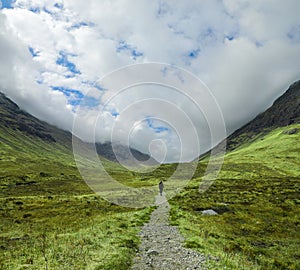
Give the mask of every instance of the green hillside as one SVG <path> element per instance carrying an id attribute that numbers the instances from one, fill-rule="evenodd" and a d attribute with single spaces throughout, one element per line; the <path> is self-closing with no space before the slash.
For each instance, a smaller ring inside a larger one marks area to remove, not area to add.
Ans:
<path id="1" fill-rule="evenodd" d="M 149 217 L 151 209 L 137 210 L 125 208 L 110 204 L 94 194 L 81 178 L 75 164 L 71 147 L 71 134 L 49 125 L 20 110 L 17 106 L 2 95 L 0 99 L 0 232 L 0 269 L 87 269 L 127 269 L 131 263 L 131 259 L 135 254 L 139 241 L 137 236 L 138 226 L 143 224 Z M 104 160 L 107 169 L 115 172 L 116 177 L 121 177 L 125 183 L 129 178 L 132 183 L 132 174 L 121 168 L 118 164 Z"/>
<path id="2" fill-rule="evenodd" d="M 142 224 L 149 219 L 152 208 L 139 210 L 126 208 L 112 204 L 95 195 L 82 179 L 74 160 L 71 144 L 71 134 L 39 120 L 24 111 L 0 93 L 0 269 L 128 269 L 139 245 L 138 233 Z M 208 255 L 211 269 L 300 269 L 299 203 L 300 155 L 300 126 L 299 122 L 300 86 L 298 82 L 270 108 L 229 137 L 229 148 L 220 174 L 209 190 L 201 194 L 197 191 L 207 164 L 207 158 L 200 162 L 193 178 L 182 192 L 171 200 L 171 224 L 178 225 L 186 239 L 186 245 Z M 160 179 L 165 179 L 166 193 L 171 185 L 167 180 L 176 168 L 176 164 L 163 164 L 153 172 L 139 173 L 126 170 L 117 163 L 101 157 L 103 165 L 113 178 L 129 186 L 136 187 L 156 185 Z M 202 216 L 202 210 L 213 209 L 219 215 L 211 216 Z M 281 112 L 280 118 L 274 117 Z M 288 114 L 285 118 L 282 110 Z M 105 152 L 106 156 L 110 156 L 110 152 Z M 188 171 L 182 170 L 182 176 Z"/>
<path id="3" fill-rule="evenodd" d="M 213 269 L 300 269 L 299 256 L 300 239 L 299 226 L 300 214 L 299 210 L 300 200 L 299 194 L 300 174 L 300 124 L 294 124 L 287 127 L 277 128 L 269 133 L 264 132 L 257 135 L 256 139 L 251 143 L 245 144 L 227 154 L 220 174 L 210 189 L 202 195 L 197 191 L 202 177 L 197 177 L 191 181 L 185 191 L 172 200 L 172 223 L 179 225 L 182 232 L 187 238 L 186 242 L 187 246 L 212 255 L 211 265 Z M 213 209 L 220 215 L 210 216 L 203 216 L 201 211 L 207 209 Z M 205 170 L 205 161 L 203 161 L 202 170 Z"/>

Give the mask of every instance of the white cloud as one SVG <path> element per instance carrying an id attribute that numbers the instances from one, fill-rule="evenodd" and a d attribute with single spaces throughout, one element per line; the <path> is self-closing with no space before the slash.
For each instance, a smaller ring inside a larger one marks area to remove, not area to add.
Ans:
<path id="1" fill-rule="evenodd" d="M 71 131 L 74 116 L 73 107 L 77 104 L 80 92 L 105 100 L 106 94 L 98 90 L 97 80 L 112 71 L 128 64 L 148 62 L 163 62 L 177 65 L 195 74 L 207 84 L 215 96 L 222 109 L 229 134 L 230 133 L 270 105 L 293 80 L 299 79 L 300 59 L 299 16 L 300 2 L 296 0 L 281 1 L 277 0 L 195 0 L 174 2 L 166 0 L 149 1 L 145 0 L 137 1 L 122 0 L 110 1 L 99 1 L 95 0 L 79 1 L 61 0 L 57 1 L 17 0 L 13 9 L 2 9 L 0 15 L 0 89 L 16 101 L 25 109 L 43 119 Z M 112 102 L 109 108 L 102 108 L 100 103 L 102 127 L 98 127 L 98 136 L 102 141 L 110 139 L 111 128 L 121 118 L 112 112 L 120 112 L 127 106 L 141 99 L 155 97 L 172 102 L 186 113 L 194 124 L 200 135 L 203 149 L 208 148 L 207 127 L 198 110 L 193 107 L 189 101 L 163 88 L 150 88 L 146 90 L 130 90 Z M 131 144 L 143 151 L 147 151 L 151 140 L 162 139 L 168 147 L 167 161 L 174 160 L 179 146 L 174 132 L 157 133 L 143 122 L 132 135 Z M 150 115 L 155 116 L 166 114 L 163 107 L 152 107 L 148 105 L 130 112 L 119 126 L 120 134 L 127 129 L 127 125 Z M 81 135 L 90 138 L 88 130 L 89 123 L 94 123 L 97 112 L 94 105 L 92 110 L 80 119 L 85 127 Z M 184 159 L 194 158 L 193 150 L 195 146 L 192 142 L 184 152 Z M 183 137 L 188 138 L 189 132 L 184 121 L 179 125 L 184 132 Z M 176 123 L 178 116 L 174 116 L 167 120 Z M 121 135 L 120 140 L 128 138 Z"/>

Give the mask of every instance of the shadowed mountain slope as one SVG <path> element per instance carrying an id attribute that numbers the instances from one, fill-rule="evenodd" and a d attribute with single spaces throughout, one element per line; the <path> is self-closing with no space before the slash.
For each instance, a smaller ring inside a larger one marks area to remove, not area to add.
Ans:
<path id="1" fill-rule="evenodd" d="M 260 114 L 251 121 L 237 130 L 227 138 L 227 149 L 230 150 L 234 149 L 238 147 L 244 143 L 253 141 L 261 133 L 267 133 L 272 130 L 278 127 L 288 126 L 289 125 L 300 122 L 300 80 L 291 85 L 285 93 L 276 100 L 271 107 L 264 112 Z"/>
<path id="2" fill-rule="evenodd" d="M 11 131 L 12 133 L 16 132 L 24 135 L 24 139 L 25 141 L 27 136 L 33 139 L 41 139 L 46 144 L 51 143 L 60 145 L 69 150 L 72 150 L 72 134 L 69 132 L 58 128 L 34 117 L 28 113 L 20 109 L 17 104 L 16 104 L 0 92 L 0 129 L 2 130 Z M 116 156 L 113 150 L 115 151 L 118 157 L 124 161 L 129 160 L 133 157 L 140 161 L 147 161 L 150 157 L 150 156 L 132 148 L 128 148 L 124 146 L 120 145 L 113 149 L 111 143 L 107 142 L 102 144 L 97 142 L 96 149 L 99 155 L 111 161 L 117 161 Z M 156 164 L 155 160 L 151 159 L 152 164 Z M 5 140 L 5 136 L 2 136 L 2 140 Z M 130 154 L 131 151 L 132 157 Z"/>

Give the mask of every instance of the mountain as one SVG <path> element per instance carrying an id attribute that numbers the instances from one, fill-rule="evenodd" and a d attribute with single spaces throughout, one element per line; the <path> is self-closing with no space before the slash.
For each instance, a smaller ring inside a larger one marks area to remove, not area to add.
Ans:
<path id="1" fill-rule="evenodd" d="M 299 210 L 300 156 L 300 125 L 299 116 L 300 82 L 298 81 L 290 86 L 288 90 L 266 111 L 232 134 L 228 139 L 228 147 L 221 170 L 215 179 L 210 182 L 211 186 L 206 192 L 199 193 L 199 187 L 202 182 L 202 177 L 207 169 L 208 158 L 203 158 L 199 163 L 196 174 L 187 185 L 184 190 L 170 201 L 172 211 L 170 219 L 174 225 L 178 225 L 183 233 L 186 240 L 186 246 L 194 248 L 212 258 L 210 266 L 214 269 L 300 269 L 299 250 L 300 241 L 299 236 L 300 214 Z M 203 211 L 213 209 L 218 214 L 213 216 L 203 215 Z"/>
<path id="2" fill-rule="evenodd" d="M 300 122 L 300 80 L 292 84 L 285 93 L 276 100 L 275 101 L 272 106 L 262 113 L 257 116 L 251 121 L 237 130 L 227 138 L 227 149 L 232 150 L 240 146 L 244 143 L 252 141 L 260 134 L 265 134 L 274 129 L 278 127 L 288 126 L 289 125 Z"/>
<path id="3" fill-rule="evenodd" d="M 17 104 L 16 104 L 5 96 L 4 94 L 0 92 L 0 128 L 15 130 L 22 132 L 26 136 L 36 137 L 41 139 L 46 142 L 56 143 L 54 142 L 65 144 L 66 142 L 69 147 L 72 136 L 71 133 L 61 130 L 38 119 L 34 117 L 28 113 L 20 109 Z"/>
<path id="4" fill-rule="evenodd" d="M 141 217 L 144 221 L 149 217 L 150 209 L 143 212 L 122 208 L 98 198 L 89 188 L 82 179 L 75 164 L 71 145 L 71 134 L 32 117 L 3 95 L 0 95 L 0 214 L 1 224 L 0 245 L 0 269 L 31 267 L 38 269 L 48 267 L 57 269 L 61 267 L 73 269 L 79 265 L 81 269 L 91 266 L 101 269 L 113 269 L 121 259 L 129 263 L 130 257 L 123 255 L 126 250 L 134 253 L 139 248 L 135 244 L 138 227 L 144 225 L 136 218 Z M 227 138 L 230 149 L 226 153 L 221 172 L 205 193 L 199 193 L 199 185 L 207 168 L 207 159 L 200 160 L 194 176 L 178 194 L 170 200 L 170 222 L 179 227 L 185 238 L 185 243 L 187 247 L 196 249 L 206 255 L 212 269 L 300 269 L 299 252 L 299 197 L 300 163 L 299 82 L 297 82 L 265 112 Z M 104 162 L 116 180 L 133 187 L 156 186 L 160 179 L 165 179 L 165 191 L 168 196 L 170 182 L 169 177 L 176 168 L 176 164 L 164 164 L 154 171 L 142 175 L 125 169 L 116 163 L 105 159 Z M 112 159 L 110 144 L 96 145 L 100 154 Z M 213 209 L 218 215 L 210 216 L 202 215 L 202 210 Z M 116 146 L 122 149 L 124 158 L 128 153 L 124 146 Z M 128 263 L 118 268 L 127 269 Z M 102 262 L 99 267 L 94 264 Z M 182 173 L 186 172 L 184 167 Z"/>
<path id="5" fill-rule="evenodd" d="M 62 130 L 54 126 L 40 120 L 34 117 L 28 113 L 20 109 L 14 102 L 7 98 L 4 94 L 0 92 L 0 128 L 13 131 L 21 132 L 24 136 L 28 136 L 32 139 L 36 138 L 40 139 L 45 143 L 59 144 L 69 150 L 72 150 L 72 135 L 70 132 Z M 152 164 L 156 163 L 154 159 L 151 159 L 149 155 L 142 153 L 136 149 L 128 148 L 122 145 L 117 145 L 115 149 L 116 155 L 113 150 L 111 143 L 107 142 L 102 144 L 97 142 L 96 149 L 99 155 L 111 161 L 117 162 L 116 154 L 121 161 L 126 161 L 129 165 L 132 161 L 133 157 L 140 161 L 148 161 Z M 4 136 L 1 140 L 5 140 Z M 130 155 L 129 150 L 132 155 Z"/>
<path id="6" fill-rule="evenodd" d="M 130 209 L 111 203 L 96 195 L 85 182 L 79 172 L 75 163 L 72 148 L 72 140 L 71 133 L 59 129 L 39 120 L 22 110 L 13 102 L 0 93 L 0 264 L 0 269 L 85 269 L 89 268 L 98 269 L 128 269 L 139 243 L 138 228 L 145 223 L 150 215 L 151 209 Z M 125 185 L 143 185 L 146 181 L 137 174 L 125 169 L 117 163 L 105 159 L 101 159 L 103 165 L 108 173 Z M 87 151 L 92 150 L 90 145 L 81 143 L 82 149 Z M 89 160 L 80 159 L 87 165 Z M 149 184 L 156 184 L 155 179 Z"/>
<path id="7" fill-rule="evenodd" d="M 115 162 L 120 162 L 124 164 L 131 165 L 135 164 L 134 158 L 135 159 L 140 163 L 144 163 L 147 162 L 148 165 L 153 165 L 158 164 L 156 160 L 152 158 L 148 155 L 141 152 L 135 149 L 119 144 L 112 146 L 112 143 L 108 142 L 104 143 L 96 143 L 96 148 L 97 152 L 100 156 L 104 157 L 109 160 Z"/>
<path id="8" fill-rule="evenodd" d="M 1 196 L 23 196 L 31 194 L 40 195 L 49 195 L 67 193 L 75 194 L 90 193 L 90 189 L 85 184 L 82 180 L 75 163 L 72 150 L 72 137 L 71 133 L 64 131 L 37 119 L 21 109 L 13 102 L 4 95 L 0 93 L 0 192 Z"/>

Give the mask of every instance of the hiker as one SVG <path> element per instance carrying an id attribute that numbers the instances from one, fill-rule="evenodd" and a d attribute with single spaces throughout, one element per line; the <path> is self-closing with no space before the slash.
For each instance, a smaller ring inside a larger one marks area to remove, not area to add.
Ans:
<path id="1" fill-rule="evenodd" d="M 161 180 L 159 184 L 159 189 L 161 197 L 162 195 L 162 194 L 164 187 L 163 181 Z"/>

